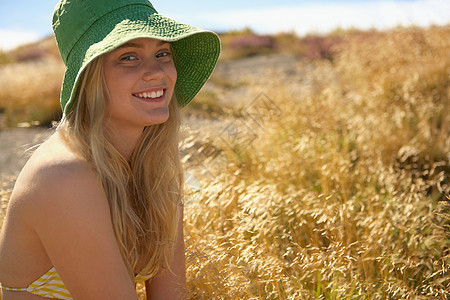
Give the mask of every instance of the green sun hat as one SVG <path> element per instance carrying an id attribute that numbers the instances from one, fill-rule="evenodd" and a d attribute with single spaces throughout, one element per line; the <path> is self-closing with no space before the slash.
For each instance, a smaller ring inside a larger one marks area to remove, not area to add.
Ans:
<path id="1" fill-rule="evenodd" d="M 60 102 L 64 116 L 71 110 L 80 75 L 87 65 L 97 57 L 112 50 L 129 41 L 138 38 L 151 38 L 170 42 L 172 46 L 174 62 L 177 72 L 177 80 L 175 86 L 175 96 L 181 106 L 187 105 L 196 95 L 211 75 L 217 62 L 220 52 L 220 40 L 216 33 L 180 23 L 159 14 L 148 0 L 61 0 L 55 7 L 52 24 L 60 54 L 66 67 L 61 91 Z"/>

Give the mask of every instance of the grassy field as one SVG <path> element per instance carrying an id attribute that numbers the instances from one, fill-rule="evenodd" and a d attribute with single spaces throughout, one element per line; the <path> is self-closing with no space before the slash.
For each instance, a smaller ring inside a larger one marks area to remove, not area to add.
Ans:
<path id="1" fill-rule="evenodd" d="M 236 78 L 222 78 L 219 72 L 211 79 L 216 88 L 200 93 L 197 104 L 186 113 L 188 118 L 200 117 L 200 129 L 185 128 L 182 152 L 188 176 L 185 212 L 186 252 L 189 299 L 448 299 L 450 288 L 450 126 L 449 122 L 450 66 L 450 27 L 437 27 L 426 29 L 400 29 L 389 32 L 338 32 L 326 37 L 296 38 L 289 34 L 260 39 L 249 32 L 234 33 L 224 37 L 224 55 L 221 62 L 259 54 L 254 48 L 262 48 L 265 55 L 295 54 L 298 60 L 292 64 L 305 72 L 274 72 L 269 69 L 255 77 L 248 76 L 236 84 Z M 10 193 L 11 178 L 0 183 L 1 202 L 0 225 Z M 242 89 L 253 98 L 238 105 L 223 96 Z M 7 97 L 0 94 L 0 105 L 4 112 L 11 111 Z M 43 96 L 53 90 L 49 81 Z M 10 67 L 15 59 L 5 54 Z M 12 113 L 8 120 L 16 120 Z"/>

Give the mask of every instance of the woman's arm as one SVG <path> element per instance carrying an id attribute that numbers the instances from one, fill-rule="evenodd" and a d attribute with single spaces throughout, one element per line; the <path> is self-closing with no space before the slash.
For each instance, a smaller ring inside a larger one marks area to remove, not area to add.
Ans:
<path id="1" fill-rule="evenodd" d="M 100 181 L 95 174 L 86 163 L 70 161 L 48 166 L 27 180 L 31 183 L 29 188 L 20 191 L 20 197 L 24 203 L 24 212 L 28 223 L 35 231 L 39 237 L 53 265 L 74 299 L 138 299 L 135 289 L 119 250 L 111 221 L 109 206 Z"/>
<path id="2" fill-rule="evenodd" d="M 168 271 L 158 275 L 146 282 L 146 292 L 148 300 L 159 299 L 186 299 L 186 278 L 185 253 L 183 227 L 183 207 L 179 206 L 181 211 L 179 224 L 178 225 L 178 234 L 174 253 L 174 257 L 171 266 L 172 271 L 175 275 Z"/>

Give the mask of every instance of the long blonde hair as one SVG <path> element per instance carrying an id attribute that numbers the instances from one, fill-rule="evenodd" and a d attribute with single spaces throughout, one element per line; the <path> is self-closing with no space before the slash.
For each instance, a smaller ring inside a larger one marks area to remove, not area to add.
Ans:
<path id="1" fill-rule="evenodd" d="M 178 133 L 180 121 L 179 107 L 175 97 L 170 101 L 170 117 L 165 123 L 146 127 L 128 162 L 109 141 L 105 121 L 108 116 L 106 105 L 107 88 L 102 69 L 102 57 L 99 57 L 88 65 L 81 76 L 73 107 L 62 120 L 59 130 L 67 144 L 91 163 L 96 170 L 101 181 L 109 203 L 112 221 L 117 242 L 131 277 L 136 273 L 154 275 L 160 270 L 169 269 L 177 234 L 177 226 L 180 216 L 180 207 L 182 200 L 183 175 L 180 161 L 178 145 Z M 138 264 L 145 262 L 144 269 L 137 270 Z"/>

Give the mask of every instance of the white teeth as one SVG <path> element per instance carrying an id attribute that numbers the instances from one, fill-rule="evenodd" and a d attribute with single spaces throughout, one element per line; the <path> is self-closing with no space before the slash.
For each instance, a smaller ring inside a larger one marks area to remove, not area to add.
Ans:
<path id="1" fill-rule="evenodd" d="M 161 97 L 164 93 L 163 89 L 158 91 L 147 92 L 136 94 L 134 95 L 140 98 L 157 98 Z"/>

